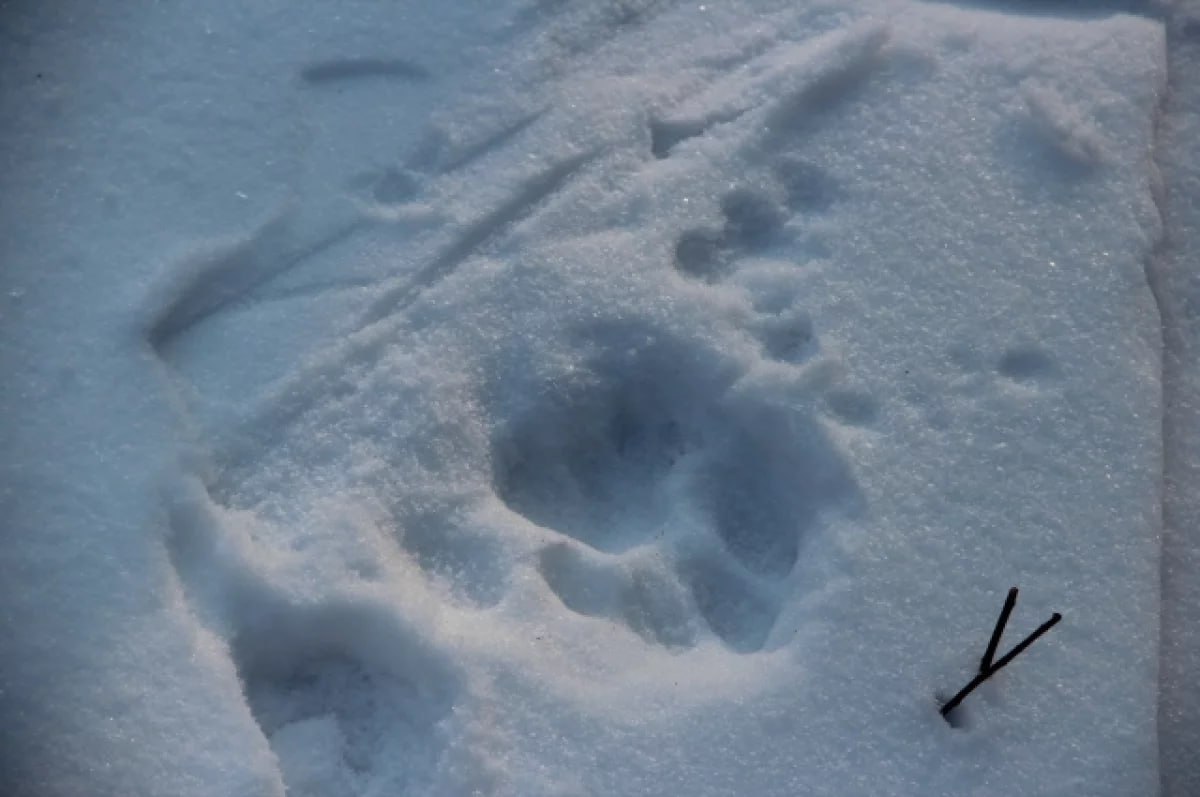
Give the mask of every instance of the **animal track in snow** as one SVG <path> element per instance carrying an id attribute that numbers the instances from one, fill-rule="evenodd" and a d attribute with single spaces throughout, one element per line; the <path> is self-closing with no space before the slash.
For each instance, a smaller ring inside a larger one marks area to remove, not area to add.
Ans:
<path id="1" fill-rule="evenodd" d="M 808 544 L 824 550 L 825 517 L 850 505 L 857 487 L 838 450 L 817 421 L 818 404 L 738 385 L 739 372 L 718 350 L 652 330 L 593 336 L 606 347 L 519 412 L 499 419 L 508 426 L 490 429 L 493 488 L 508 508 L 538 528 L 523 556 L 540 594 L 570 622 L 613 622 L 650 647 L 680 653 L 699 645 L 723 646 L 738 655 L 767 647 L 782 607 L 803 585 L 796 571 Z M 454 664 L 386 640 L 396 631 L 365 610 L 314 598 L 312 606 L 253 596 L 233 600 L 232 660 L 244 684 L 247 705 L 274 749 L 292 794 L 418 793 L 424 767 L 436 767 L 446 743 L 441 730 L 463 699 Z M 501 172 L 509 191 L 477 204 L 444 235 L 422 234 L 417 255 L 396 258 L 405 267 L 373 293 L 365 323 L 401 316 L 478 254 L 499 259 L 508 233 L 555 201 L 603 155 L 602 149 L 557 151 L 513 173 L 510 152 L 545 116 L 539 111 L 517 116 L 484 136 L 431 138 L 429 163 L 377 158 L 370 167 L 328 171 L 363 175 L 357 189 L 388 211 L 425 203 L 432 182 L 451 171 Z M 311 469 L 318 491 L 340 482 L 343 459 L 306 448 L 309 429 L 330 429 L 329 447 L 361 446 L 383 472 L 410 453 L 421 465 L 403 473 L 454 480 L 450 465 L 394 433 L 399 427 L 367 379 L 384 360 L 391 339 L 382 335 L 341 354 L 332 377 L 297 392 L 305 409 L 274 406 L 272 435 L 287 439 L 278 484 L 256 489 L 255 500 L 305 493 L 287 482 Z M 790 156 L 750 165 L 765 178 L 727 187 L 714 203 L 713 218 L 681 234 L 673 252 L 680 275 L 715 285 L 739 275 L 750 262 L 796 252 L 796 226 L 839 201 L 838 183 L 815 164 Z M 415 503 L 408 512 L 389 505 L 394 523 L 387 556 L 354 571 L 373 588 L 389 582 L 389 562 L 446 611 L 505 622 L 514 583 L 506 539 L 439 509 L 423 513 Z M 383 221 L 357 219 L 306 249 L 302 216 L 276 241 L 271 235 L 228 253 L 222 272 L 244 280 L 242 262 L 261 263 L 256 283 L 191 287 L 155 331 L 158 343 L 180 335 L 231 301 Z M 795 303 L 764 296 L 750 325 L 768 359 L 800 365 L 819 350 L 813 319 Z M 400 67 L 362 62 L 323 67 L 303 77 L 325 100 L 335 101 L 342 81 L 361 81 L 360 89 L 420 88 Z M 848 423 L 869 421 L 875 411 L 868 398 L 826 395 L 833 414 Z M 280 533 L 264 562 L 289 557 L 300 535 L 289 529 Z M 313 569 L 332 569 L 311 547 L 298 557 Z M 387 503 L 369 475 L 358 486 Z M 398 772 L 390 760 L 417 761 L 417 771 Z M 391 608 L 397 624 L 420 607 Z M 308 767 L 303 750 L 334 764 Z M 395 477 L 396 492 L 413 489 L 411 480 Z M 219 477 L 228 484 L 242 475 L 228 468 Z M 284 450 L 276 441 L 255 448 Z M 374 652 L 381 637 L 388 656 Z"/>
<path id="2" fill-rule="evenodd" d="M 337 591 L 306 588 L 300 598 L 289 586 L 288 568 L 298 560 L 291 552 L 277 551 L 270 558 L 274 564 L 264 569 L 260 537 L 274 532 L 264 520 L 243 529 L 244 516 L 217 508 L 198 485 L 179 496 L 172 506 L 168 552 L 183 587 L 205 624 L 227 643 L 248 709 L 275 753 L 289 795 L 344 795 L 369 793 L 420 794 L 448 744 L 440 729 L 463 691 L 459 671 L 387 602 Z"/>
<path id="3" fill-rule="evenodd" d="M 771 358 L 778 361 L 796 363 L 806 360 L 816 353 L 818 346 L 811 319 L 805 313 L 792 309 L 787 311 L 773 314 L 764 314 L 757 320 L 755 327 L 764 351 Z"/>
<path id="4" fill-rule="evenodd" d="M 779 611 L 778 603 L 752 579 L 746 577 L 717 557 L 710 557 L 686 562 L 683 573 L 697 608 L 710 628 L 733 650 L 740 653 L 751 653 L 763 648 Z"/>
<path id="5" fill-rule="evenodd" d="M 777 180 L 763 188 L 738 187 L 725 192 L 717 201 L 723 221 L 721 227 L 695 227 L 684 230 L 676 240 L 673 260 L 675 268 L 682 276 L 712 285 L 720 284 L 738 271 L 746 258 L 768 255 L 777 247 L 786 247 L 789 253 L 801 249 L 788 229 L 789 211 L 794 218 L 825 211 L 836 201 L 837 185 L 828 174 L 811 163 L 790 157 L 778 158 L 774 170 Z M 753 302 L 758 315 L 750 326 L 768 358 L 782 362 L 797 364 L 811 358 L 819 349 L 811 318 L 789 300 L 780 300 L 781 289 L 771 286 Z"/>
<path id="6" fill-rule="evenodd" d="M 714 282 L 722 275 L 727 259 L 722 233 L 718 230 L 706 228 L 693 228 L 683 232 L 676 242 L 674 254 L 674 264 L 678 271 L 686 276 L 710 282 Z"/>
<path id="7" fill-rule="evenodd" d="M 763 647 L 781 604 L 775 585 L 792 572 L 808 535 L 819 533 L 822 513 L 840 507 L 854 492 L 854 482 L 838 453 L 809 413 L 774 407 L 735 393 L 728 374 L 694 367 L 712 356 L 680 342 L 652 337 L 636 348 L 604 355 L 591 362 L 589 373 L 571 388 L 548 395 L 493 442 L 495 491 L 512 510 L 559 537 L 539 553 L 538 571 L 566 609 L 581 615 L 616 619 L 647 640 L 671 647 L 686 647 L 697 641 L 694 628 L 701 621 L 733 651 L 747 654 Z"/>
<path id="8" fill-rule="evenodd" d="M 394 168 L 386 168 L 370 180 L 371 197 L 382 205 L 397 205 L 410 200 L 419 188 L 416 179 L 404 171 Z"/>
<path id="9" fill-rule="evenodd" d="M 736 258 L 766 250 L 776 242 L 786 219 L 784 211 L 770 195 L 764 192 L 744 187 L 727 191 L 718 199 L 724 225 L 719 229 L 708 227 L 694 227 L 681 233 L 675 245 L 674 262 L 676 269 L 685 276 L 714 283 L 727 274 Z"/>
<path id="10" fill-rule="evenodd" d="M 599 550 L 618 554 L 659 533 L 668 522 L 673 506 L 667 491 L 672 480 L 686 467 L 687 458 L 701 442 L 699 429 L 689 428 L 686 417 L 678 409 L 680 387 L 670 383 L 671 365 L 664 361 L 651 366 L 644 355 L 626 368 L 603 374 L 594 385 L 557 398 L 554 406 L 544 407 L 520 420 L 509 438 L 496 448 L 497 491 L 509 506 L 540 526 L 557 529 Z"/>
<path id="11" fill-rule="evenodd" d="M 784 189 L 788 207 L 794 211 L 806 213 L 817 213 L 829 210 L 837 200 L 840 192 L 836 181 L 828 172 L 815 164 L 794 155 L 786 154 L 778 157 L 773 164 L 772 170 Z"/>
<path id="12" fill-rule="evenodd" d="M 864 426 L 873 423 L 877 417 L 879 412 L 878 403 L 875 398 L 866 393 L 847 389 L 831 390 L 826 396 L 826 403 L 831 413 L 841 421 L 852 426 Z"/>
<path id="13" fill-rule="evenodd" d="M 1001 376 L 1019 384 L 1034 386 L 1055 378 L 1059 375 L 1059 369 L 1054 359 L 1040 348 L 1033 346 L 1016 346 L 1005 351 L 997 364 L 996 369 Z"/>
<path id="14" fill-rule="evenodd" d="M 453 697 L 446 684 L 428 682 L 428 676 L 418 671 L 406 676 L 366 663 L 341 644 L 311 639 L 288 644 L 280 639 L 279 629 L 264 635 L 273 650 L 259 649 L 249 653 L 247 643 L 234 645 L 249 708 L 277 756 L 289 794 L 357 794 L 382 787 L 398 794 L 421 793 L 421 784 L 436 766 L 444 741 L 435 729 L 451 709 Z M 357 624 L 353 613 L 339 619 L 341 623 Z M 312 770 L 322 773 L 319 782 L 310 781 Z M 405 761 L 404 769 L 388 762 Z M 327 635 L 327 625 L 315 624 Z"/>
<path id="15" fill-rule="evenodd" d="M 695 625 L 685 592 L 676 578 L 662 562 L 648 561 L 650 557 L 629 557 L 625 559 L 604 555 L 567 542 L 557 542 L 544 547 L 539 554 L 538 570 L 551 590 L 568 609 L 585 616 L 619 619 L 645 640 L 669 647 L 688 647 L 695 643 Z"/>
<path id="16" fill-rule="evenodd" d="M 765 192 L 744 188 L 727 191 L 720 199 L 720 207 L 725 220 L 725 235 L 734 247 L 748 251 L 758 251 L 771 245 L 785 221 L 785 214 L 775 201 Z"/>

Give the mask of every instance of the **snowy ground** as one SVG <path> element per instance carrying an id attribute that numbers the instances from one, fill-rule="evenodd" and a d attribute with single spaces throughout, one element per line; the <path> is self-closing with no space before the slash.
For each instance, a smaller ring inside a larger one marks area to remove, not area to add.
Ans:
<path id="1" fill-rule="evenodd" d="M 943 3 L 890 0 L 371 2 L 63 3 L 0 3 L 0 254 L 0 518 L 0 793 L 15 795 L 1132 795 L 1200 793 L 1199 632 L 1200 505 L 1191 493 L 1200 475 L 1198 165 L 1200 11 L 1124 3 Z M 938 706 L 973 676 L 1007 588 L 1022 588 L 1001 652 L 1057 611 L 1062 623 L 942 720 Z"/>

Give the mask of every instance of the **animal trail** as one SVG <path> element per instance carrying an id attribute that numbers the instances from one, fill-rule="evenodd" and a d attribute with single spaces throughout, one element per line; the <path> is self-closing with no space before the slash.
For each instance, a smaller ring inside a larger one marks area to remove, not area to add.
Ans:
<path id="1" fill-rule="evenodd" d="M 689 647 L 695 644 L 696 627 L 685 591 L 676 574 L 661 562 L 635 562 L 620 593 L 620 613 L 632 629 L 643 637 L 668 647 Z"/>
<path id="2" fill-rule="evenodd" d="M 609 615 L 615 605 L 619 576 L 610 572 L 611 566 L 591 559 L 582 552 L 564 542 L 550 545 L 540 551 L 538 559 L 538 570 L 548 586 L 567 608 L 582 615 L 596 617 Z"/>
<path id="3" fill-rule="evenodd" d="M 937 2 L 960 7 L 985 9 L 991 12 L 1002 12 L 1016 14 L 1036 13 L 1040 15 L 1061 17 L 1067 19 L 1084 18 L 1102 18 L 1117 13 L 1148 15 L 1154 6 L 1141 0 L 1092 0 L 1086 3 L 1080 3 L 1073 0 L 934 0 Z"/>

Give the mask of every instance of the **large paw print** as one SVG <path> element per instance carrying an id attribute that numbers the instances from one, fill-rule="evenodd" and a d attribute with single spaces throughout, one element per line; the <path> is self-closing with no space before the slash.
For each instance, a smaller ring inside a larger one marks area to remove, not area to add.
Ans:
<path id="1" fill-rule="evenodd" d="M 615 618 L 648 641 L 676 648 L 696 644 L 705 627 L 736 652 L 747 653 L 763 648 L 780 608 L 779 585 L 794 568 L 808 536 L 820 532 L 822 511 L 841 505 L 854 490 L 853 478 L 812 417 L 739 395 L 729 376 L 705 369 L 713 354 L 690 350 L 682 342 L 650 339 L 642 346 L 596 360 L 587 379 L 531 408 L 494 443 L 495 488 L 509 508 L 560 537 L 541 550 L 536 568 L 565 608 L 583 616 Z"/>

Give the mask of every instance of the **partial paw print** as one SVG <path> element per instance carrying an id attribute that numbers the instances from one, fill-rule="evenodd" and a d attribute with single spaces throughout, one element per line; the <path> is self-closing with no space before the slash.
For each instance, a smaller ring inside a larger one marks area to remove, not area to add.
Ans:
<path id="1" fill-rule="evenodd" d="M 1061 379 L 1062 371 L 1054 355 L 1042 345 L 1028 343 L 1018 343 L 1009 345 L 991 354 L 977 348 L 965 345 L 954 347 L 949 353 L 950 360 L 957 365 L 961 374 L 958 380 L 959 392 L 978 393 L 989 392 L 993 385 L 1004 386 L 1021 392 L 1036 393 L 1053 388 Z"/>
<path id="2" fill-rule="evenodd" d="M 993 414 L 999 412 L 1011 416 L 1005 423 L 1012 423 L 1012 416 L 1044 417 L 1041 411 L 1029 413 L 1044 401 L 1061 395 L 1064 373 L 1060 363 L 1052 351 L 1039 343 L 1019 342 L 1002 346 L 962 343 L 947 350 L 947 368 L 905 374 L 910 386 L 903 396 L 905 402 L 918 411 L 930 427 L 940 430 L 976 423 L 969 417 L 978 413 Z"/>
<path id="3" fill-rule="evenodd" d="M 421 188 L 419 177 L 409 170 L 393 166 L 389 166 L 376 171 L 367 171 L 355 176 L 348 181 L 348 186 L 353 192 L 361 197 L 365 205 L 372 205 L 378 209 L 394 209 L 402 207 L 413 200 Z"/>
<path id="4" fill-rule="evenodd" d="M 1053 356 L 1039 346 L 1014 346 L 1005 350 L 996 364 L 996 371 L 1000 376 L 1013 383 L 1032 389 L 1048 386 L 1059 378 L 1060 370 Z"/>
<path id="5" fill-rule="evenodd" d="M 538 554 L 537 571 L 565 609 L 586 617 L 603 617 L 623 624 L 649 643 L 683 650 L 701 642 L 706 629 L 732 651 L 748 654 L 763 648 L 781 607 L 783 586 L 811 535 L 821 534 L 823 513 L 840 508 L 855 492 L 855 483 L 837 450 L 810 415 L 740 396 L 728 375 L 715 368 L 713 353 L 696 351 L 678 341 L 654 339 L 593 362 L 588 378 L 531 406 L 493 444 L 495 491 L 510 509 L 552 536 Z"/>
<path id="6" fill-rule="evenodd" d="M 336 569 L 316 574 L 289 551 L 269 547 L 274 524 L 249 514 L 219 508 L 199 485 L 189 485 L 172 503 L 167 549 L 184 592 L 204 626 L 227 646 L 249 713 L 274 752 L 288 795 L 423 794 L 452 740 L 451 713 L 464 694 L 463 676 L 452 659 L 428 640 L 427 633 L 386 600 L 337 585 Z"/>
<path id="7" fill-rule="evenodd" d="M 462 688 L 451 668 L 412 638 L 397 644 L 404 636 L 388 607 L 347 604 L 308 609 L 293 607 L 257 618 L 262 622 L 247 625 L 233 641 L 232 650 L 249 709 L 275 753 L 289 794 L 320 795 L 353 795 L 385 791 L 395 794 L 423 794 L 449 741 L 442 731 Z M 393 765 L 398 759 L 407 762 L 403 768 Z"/>
<path id="8" fill-rule="evenodd" d="M 682 275 L 714 284 L 729 276 L 739 257 L 763 252 L 776 242 L 786 219 L 782 206 L 768 193 L 747 188 L 738 188 L 726 192 L 720 199 L 720 208 L 724 223 L 721 228 L 699 227 L 684 231 L 676 242 L 674 257 L 675 266 Z"/>
<path id="9" fill-rule="evenodd" d="M 697 624 L 688 594 L 666 560 L 654 551 L 640 551 L 627 556 L 605 555 L 586 546 L 563 541 L 546 545 L 538 555 L 537 570 L 549 588 L 567 609 L 583 616 L 612 618 L 622 622 L 646 641 L 670 648 L 692 647 L 696 642 Z"/>
<path id="10" fill-rule="evenodd" d="M 824 168 L 794 153 L 785 153 L 774 157 L 771 165 L 773 174 L 783 187 L 787 206 L 793 213 L 819 214 L 829 211 L 842 196 L 842 190 L 837 180 Z"/>

